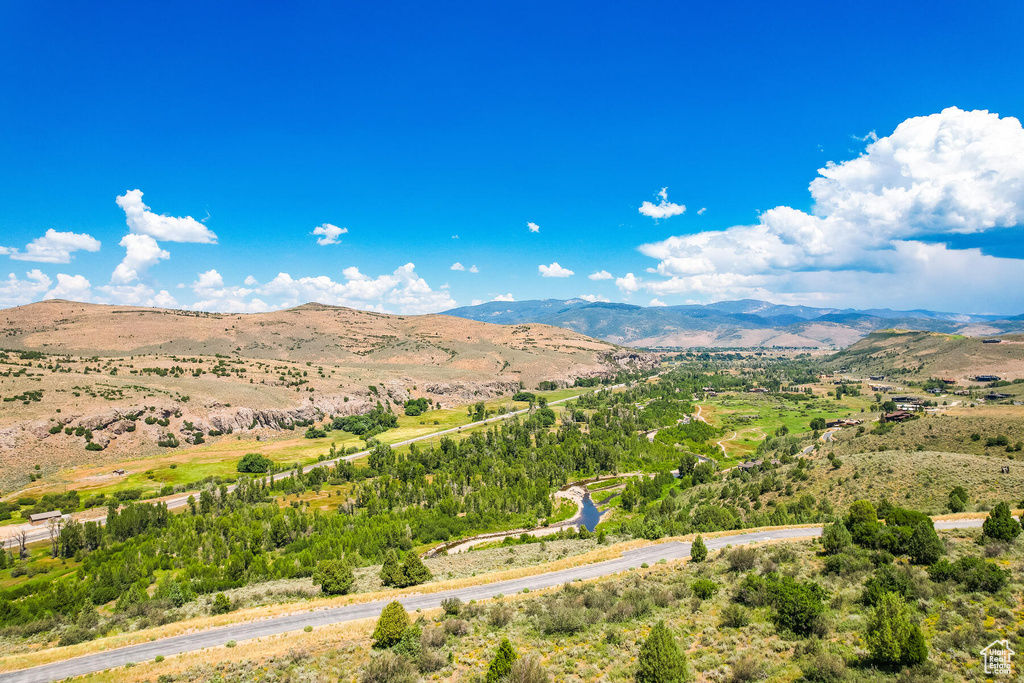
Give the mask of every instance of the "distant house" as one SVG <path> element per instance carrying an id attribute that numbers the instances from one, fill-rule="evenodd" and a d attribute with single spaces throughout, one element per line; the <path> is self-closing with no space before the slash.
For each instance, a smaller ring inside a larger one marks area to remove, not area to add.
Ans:
<path id="1" fill-rule="evenodd" d="M 891 391 L 893 387 L 888 385 L 870 385 L 871 390 L 879 393 Z"/>
<path id="2" fill-rule="evenodd" d="M 756 460 L 740 463 L 737 467 L 743 470 L 750 470 L 763 464 L 763 460 Z"/>
<path id="3" fill-rule="evenodd" d="M 30 515 L 30 523 L 35 524 L 47 521 L 48 520 L 62 517 L 63 513 L 59 510 L 55 510 L 46 512 L 34 514 Z"/>
<path id="4" fill-rule="evenodd" d="M 994 401 L 999 400 L 1009 399 L 1011 395 L 1002 393 L 992 392 L 985 396 L 986 400 L 990 400 Z"/>
<path id="5" fill-rule="evenodd" d="M 769 393 L 769 389 L 762 387 L 755 387 L 750 390 L 750 393 L 760 393 L 764 394 Z"/>
<path id="6" fill-rule="evenodd" d="M 903 410 L 898 410 L 891 413 L 885 414 L 881 417 L 881 422 L 885 423 L 894 422 L 902 422 L 915 417 L 913 413 Z"/>
<path id="7" fill-rule="evenodd" d="M 871 375 L 873 376 L 869 376 L 869 380 L 874 381 L 882 381 L 885 379 L 885 375 Z"/>
<path id="8" fill-rule="evenodd" d="M 830 428 L 841 427 L 847 427 L 860 425 L 863 421 L 850 418 L 843 418 L 836 420 L 826 422 L 826 427 Z"/>
<path id="9" fill-rule="evenodd" d="M 953 386 L 952 385 L 957 385 L 957 380 L 948 378 L 940 378 L 940 381 L 947 385 Z"/>
<path id="10" fill-rule="evenodd" d="M 1000 339 L 996 339 L 992 338 L 990 339 L 986 339 L 982 340 L 983 345 L 984 344 L 998 344 L 1002 342 L 1002 340 Z"/>
<path id="11" fill-rule="evenodd" d="M 973 379 L 978 382 L 991 382 L 1000 381 L 1001 377 L 994 375 L 976 375 Z"/>

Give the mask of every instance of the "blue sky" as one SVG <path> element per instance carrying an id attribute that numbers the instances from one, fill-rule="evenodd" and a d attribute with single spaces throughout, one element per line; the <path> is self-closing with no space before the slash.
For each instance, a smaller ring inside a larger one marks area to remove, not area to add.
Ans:
<path id="1" fill-rule="evenodd" d="M 264 310 L 310 300 L 418 314 L 510 295 L 516 299 L 588 297 L 653 305 L 753 297 L 785 303 L 1023 313 L 1024 134 L 1015 118 L 1024 115 L 1022 3 L 705 4 L 661 3 L 307 3 L 255 9 L 245 3 L 103 4 L 6 2 L 0 10 L 0 265 L 0 307 L 54 297 L 227 310 Z M 324 224 L 348 230 L 332 238 L 312 233 Z M 839 169 L 809 190 L 828 161 Z M 643 201 L 662 208 L 642 214 Z"/>

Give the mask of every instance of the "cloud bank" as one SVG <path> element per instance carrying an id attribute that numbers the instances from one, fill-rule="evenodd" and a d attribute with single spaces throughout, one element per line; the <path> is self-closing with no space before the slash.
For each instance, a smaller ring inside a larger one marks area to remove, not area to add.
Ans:
<path id="1" fill-rule="evenodd" d="M 678 295 L 701 299 L 763 298 L 796 302 L 840 302 L 846 305 L 928 306 L 967 310 L 985 308 L 978 298 L 1024 284 L 1021 260 L 988 256 L 977 249 L 951 249 L 941 238 L 1019 226 L 1024 220 L 1024 132 L 1018 119 L 981 111 L 963 111 L 954 107 L 937 114 L 904 120 L 890 136 L 873 140 L 856 160 L 827 164 L 809 186 L 814 208 L 808 213 L 783 205 L 761 213 L 758 223 L 674 237 L 640 246 L 640 252 L 659 261 L 654 271 L 665 279 L 647 281 L 642 287 L 657 295 Z"/>

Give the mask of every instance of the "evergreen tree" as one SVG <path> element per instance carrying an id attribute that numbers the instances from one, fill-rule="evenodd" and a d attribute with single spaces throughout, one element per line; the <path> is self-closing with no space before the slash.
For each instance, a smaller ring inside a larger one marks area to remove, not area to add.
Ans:
<path id="1" fill-rule="evenodd" d="M 401 579 L 400 583 L 395 585 L 403 587 L 419 585 L 428 581 L 432 578 L 432 574 L 415 552 L 409 551 L 405 557 L 401 569 Z"/>
<path id="2" fill-rule="evenodd" d="M 691 560 L 694 562 L 703 562 L 707 557 L 708 551 L 701 535 L 698 534 L 692 543 L 691 548 Z"/>
<path id="3" fill-rule="evenodd" d="M 834 522 L 825 527 L 822 536 L 822 542 L 823 548 L 827 554 L 832 555 L 836 554 L 842 551 L 852 543 L 852 536 L 848 529 L 840 522 Z"/>
<path id="4" fill-rule="evenodd" d="M 318 563 L 312 577 L 314 583 L 320 585 L 322 592 L 327 595 L 342 595 L 348 593 L 354 582 L 354 573 L 344 558 L 340 560 L 326 560 Z"/>
<path id="5" fill-rule="evenodd" d="M 636 683 L 681 683 L 689 679 L 689 672 L 686 658 L 663 621 L 659 621 L 653 628 L 641 646 L 639 653 L 639 668 L 636 674 Z"/>
<path id="6" fill-rule="evenodd" d="M 410 619 L 404 607 L 398 601 L 392 601 L 383 610 L 372 635 L 373 647 L 379 649 L 388 648 L 400 642 L 404 633 L 410 626 Z"/>
<path id="7" fill-rule="evenodd" d="M 1008 505 L 1004 502 L 1000 502 L 991 511 L 988 517 L 983 524 L 983 536 L 988 538 L 1005 541 L 1011 541 L 1022 532 L 1022 527 L 1013 519 Z"/>
<path id="8" fill-rule="evenodd" d="M 915 564 L 932 565 L 944 554 L 944 547 L 934 528 L 933 524 L 929 521 L 916 524 L 906 546 L 907 553 Z"/>
<path id="9" fill-rule="evenodd" d="M 390 549 L 387 553 L 381 570 L 380 577 L 383 585 L 391 587 L 402 586 L 402 569 L 398 562 L 397 556 L 394 550 Z"/>
<path id="10" fill-rule="evenodd" d="M 518 655 L 510 642 L 507 638 L 503 638 L 500 644 L 497 652 L 494 658 L 491 662 L 486 675 L 486 683 L 502 683 L 508 679 L 514 662 L 518 659 Z"/>
<path id="11" fill-rule="evenodd" d="M 876 661 L 891 665 L 913 665 L 921 663 L 927 659 L 927 647 L 919 625 L 911 621 L 910 611 L 901 595 L 889 592 L 882 595 L 869 621 L 867 639 L 869 650 Z"/>

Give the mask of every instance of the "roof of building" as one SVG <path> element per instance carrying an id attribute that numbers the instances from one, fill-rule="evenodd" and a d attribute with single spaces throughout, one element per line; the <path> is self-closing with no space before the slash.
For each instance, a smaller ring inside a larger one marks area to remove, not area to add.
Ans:
<path id="1" fill-rule="evenodd" d="M 59 510 L 55 510 L 42 513 L 38 513 L 30 515 L 30 522 L 40 521 L 57 517 L 61 517 L 63 513 Z"/>

